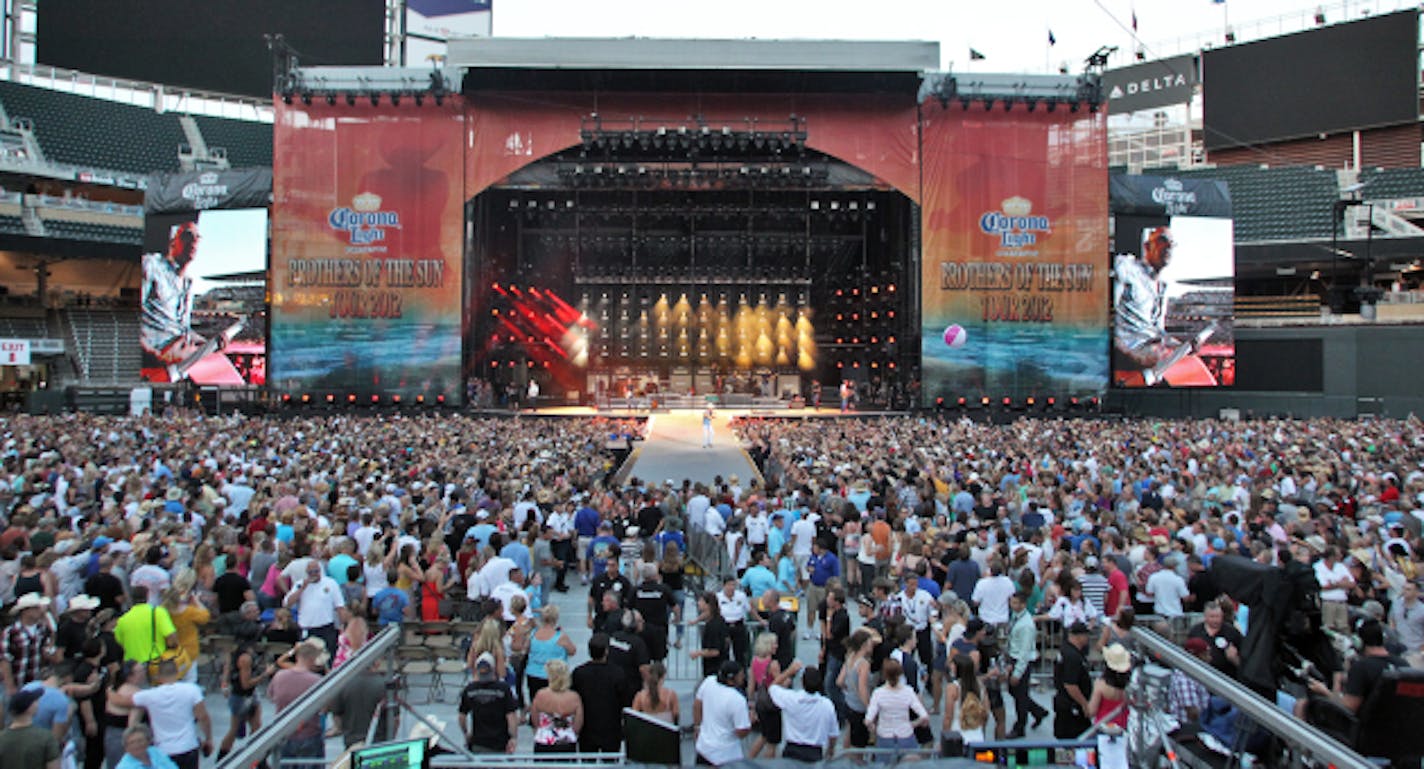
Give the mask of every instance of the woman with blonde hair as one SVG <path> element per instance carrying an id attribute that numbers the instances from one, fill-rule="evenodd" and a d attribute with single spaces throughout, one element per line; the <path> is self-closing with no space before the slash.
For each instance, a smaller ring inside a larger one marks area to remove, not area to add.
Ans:
<path id="1" fill-rule="evenodd" d="M 467 658 L 467 664 L 471 671 L 475 669 L 477 659 L 481 653 L 488 652 L 495 658 L 495 675 L 500 680 L 506 680 L 507 670 L 507 658 L 503 642 L 504 628 L 502 622 L 494 617 L 486 618 L 480 626 L 471 645 Z"/>
<path id="2" fill-rule="evenodd" d="M 174 577 L 172 585 L 165 595 L 162 604 L 169 613 L 175 628 L 181 653 L 177 661 L 180 678 L 189 683 L 197 683 L 196 661 L 200 650 L 199 628 L 211 621 L 211 612 L 193 595 L 198 575 L 191 569 L 184 569 Z"/>
<path id="3" fill-rule="evenodd" d="M 385 558 L 385 551 L 383 545 L 373 542 L 369 548 L 363 564 L 363 578 L 368 602 L 380 592 L 389 586 Z"/>
<path id="4" fill-rule="evenodd" d="M 912 751 L 918 747 L 914 729 L 928 724 L 929 715 L 916 692 L 904 683 L 902 664 L 891 657 L 883 663 L 881 670 L 882 684 L 872 693 L 864 719 L 867 728 L 874 725 L 876 732 L 876 747 L 881 750 Z"/>
<path id="5" fill-rule="evenodd" d="M 778 648 L 778 640 L 776 634 L 764 632 L 757 637 L 754 646 L 754 655 L 750 667 L 750 674 L 747 678 L 747 699 L 753 706 L 756 718 L 758 735 L 747 755 L 748 758 L 756 758 L 765 746 L 768 758 L 775 758 L 777 747 L 782 741 L 782 712 L 770 702 L 769 695 L 764 698 L 759 696 L 760 691 L 768 691 L 772 685 L 786 686 L 792 674 L 788 671 L 784 672 L 775 656 Z"/>
<path id="6" fill-rule="evenodd" d="M 649 665 L 643 688 L 635 695 L 632 705 L 633 710 L 675 725 L 679 723 L 680 713 L 677 694 L 671 689 L 663 686 L 667 671 L 663 662 L 655 661 Z"/>
<path id="7" fill-rule="evenodd" d="M 557 606 L 552 604 L 543 608 L 540 613 L 539 626 L 529 637 L 525 671 L 529 695 L 532 700 L 540 690 L 549 684 L 548 664 L 554 661 L 566 662 L 576 651 L 575 645 L 566 633 L 559 626 L 560 613 Z"/>
<path id="8" fill-rule="evenodd" d="M 571 753 L 578 751 L 578 738 L 584 719 L 582 700 L 578 694 L 570 690 L 571 676 L 567 663 L 560 660 L 551 660 L 546 666 L 548 685 L 540 690 L 532 699 L 529 710 L 530 722 L 534 729 L 534 753 Z"/>

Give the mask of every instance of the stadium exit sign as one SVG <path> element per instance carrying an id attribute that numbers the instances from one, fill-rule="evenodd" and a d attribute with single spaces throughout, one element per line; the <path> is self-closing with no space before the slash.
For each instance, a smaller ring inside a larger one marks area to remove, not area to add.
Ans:
<path id="1" fill-rule="evenodd" d="M 30 365 L 31 361 L 29 340 L 11 339 L 0 339 L 0 365 Z"/>

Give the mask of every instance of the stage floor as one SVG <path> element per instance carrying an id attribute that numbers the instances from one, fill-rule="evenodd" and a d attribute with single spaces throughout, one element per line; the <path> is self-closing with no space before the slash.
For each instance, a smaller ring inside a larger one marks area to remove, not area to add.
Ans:
<path id="1" fill-rule="evenodd" d="M 903 416 L 909 413 L 904 411 L 852 411 L 843 413 L 837 408 L 824 408 L 778 409 L 727 408 L 716 410 L 719 417 L 733 418 L 751 416 L 767 418 L 842 418 Z M 526 415 L 584 417 L 601 416 L 615 418 L 661 416 L 672 414 L 684 414 L 701 415 L 701 409 L 667 409 L 650 412 L 646 409 L 598 409 L 588 406 L 551 406 L 534 409 L 525 409 L 519 412 L 490 410 L 490 413 L 518 413 Z"/>

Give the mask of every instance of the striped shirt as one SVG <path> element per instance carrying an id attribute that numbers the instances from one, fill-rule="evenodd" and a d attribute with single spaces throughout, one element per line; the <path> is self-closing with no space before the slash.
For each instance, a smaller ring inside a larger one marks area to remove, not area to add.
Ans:
<path id="1" fill-rule="evenodd" d="M 1106 577 L 1097 572 L 1088 572 L 1078 579 L 1084 598 L 1095 606 L 1100 614 L 1105 614 L 1105 599 L 1110 589 L 1110 585 Z"/>

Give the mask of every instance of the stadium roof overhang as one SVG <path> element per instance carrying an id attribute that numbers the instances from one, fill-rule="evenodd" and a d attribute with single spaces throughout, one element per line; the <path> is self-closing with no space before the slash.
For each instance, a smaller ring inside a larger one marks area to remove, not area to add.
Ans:
<path id="1" fill-rule="evenodd" d="M 471 38 L 450 40 L 446 66 L 464 72 L 465 91 L 493 90 L 719 92 L 916 92 L 923 73 L 939 68 L 939 43 L 920 41 L 760 40 L 550 38 Z"/>
<path id="2" fill-rule="evenodd" d="M 1298 271 L 1345 269 L 1355 272 L 1363 270 L 1372 260 L 1376 274 L 1391 272 L 1391 264 L 1409 262 L 1424 255 L 1424 237 L 1381 237 L 1370 240 L 1360 239 L 1342 239 L 1333 242 L 1329 239 L 1311 239 L 1291 241 L 1266 241 L 1235 244 L 1237 279 L 1276 276 L 1276 270 L 1294 268 Z"/>

